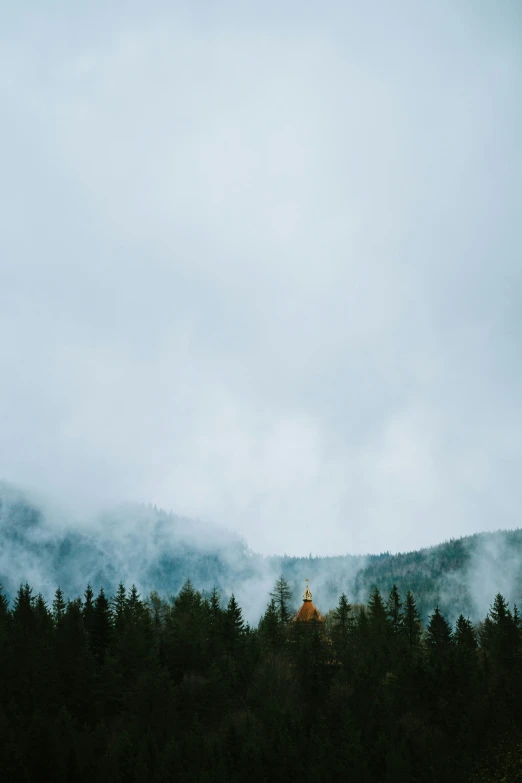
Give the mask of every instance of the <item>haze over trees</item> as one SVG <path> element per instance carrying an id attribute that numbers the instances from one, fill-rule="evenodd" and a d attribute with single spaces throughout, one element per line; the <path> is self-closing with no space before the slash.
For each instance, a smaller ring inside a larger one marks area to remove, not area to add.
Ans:
<path id="1" fill-rule="evenodd" d="M 248 621 L 255 624 L 264 608 L 266 594 L 272 591 L 277 612 L 287 614 L 287 598 L 273 589 L 276 579 L 282 574 L 296 595 L 300 592 L 305 578 L 309 577 L 325 611 L 334 607 L 343 591 L 355 603 L 365 602 L 376 585 L 386 596 L 391 584 L 396 584 L 404 603 L 409 589 L 414 592 L 421 617 L 425 623 L 436 605 L 453 624 L 460 612 L 477 622 L 487 613 L 492 596 L 499 590 L 517 604 L 522 604 L 522 530 L 487 533 L 451 540 L 428 549 L 399 554 L 342 555 L 331 557 L 262 556 L 251 551 L 245 541 L 231 532 L 196 521 L 182 518 L 151 507 L 127 505 L 82 524 L 67 517 L 63 518 L 31 501 L 21 492 L 0 483 L 0 580 L 9 596 L 13 598 L 21 581 L 27 581 L 50 602 L 57 583 L 67 596 L 81 593 L 88 582 L 104 587 L 107 594 L 114 593 L 120 580 L 136 584 L 143 595 L 155 590 L 162 594 L 176 594 L 188 577 L 208 596 L 216 585 L 227 601 L 234 592 Z"/>

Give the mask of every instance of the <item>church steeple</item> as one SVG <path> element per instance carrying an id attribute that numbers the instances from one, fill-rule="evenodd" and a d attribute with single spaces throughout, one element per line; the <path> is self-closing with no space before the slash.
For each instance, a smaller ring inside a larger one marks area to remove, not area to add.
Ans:
<path id="1" fill-rule="evenodd" d="M 312 593 L 308 585 L 308 579 L 307 577 L 305 590 L 303 594 L 303 603 L 294 619 L 294 622 L 305 622 L 307 623 L 323 625 L 324 623 L 324 619 L 312 602 Z"/>

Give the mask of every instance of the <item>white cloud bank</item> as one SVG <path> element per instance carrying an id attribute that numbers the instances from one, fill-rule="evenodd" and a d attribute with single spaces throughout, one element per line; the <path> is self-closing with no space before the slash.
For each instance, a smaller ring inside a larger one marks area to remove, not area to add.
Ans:
<path id="1" fill-rule="evenodd" d="M 522 416 L 520 399 L 521 293 L 522 57 L 518 43 L 522 22 L 516 4 L 413 4 L 405 1 L 362 10 L 357 2 L 291 14 L 270 3 L 258 13 L 227 6 L 196 11 L 183 4 L 156 5 L 145 16 L 130 4 L 57 13 L 50 2 L 26 11 L 3 11 L 0 96 L 7 110 L 0 132 L 5 165 L 0 190 L 4 229 L 0 238 L 0 476 L 88 504 L 138 499 L 235 527 L 258 551 L 302 554 L 410 549 L 469 532 L 519 525 Z"/>

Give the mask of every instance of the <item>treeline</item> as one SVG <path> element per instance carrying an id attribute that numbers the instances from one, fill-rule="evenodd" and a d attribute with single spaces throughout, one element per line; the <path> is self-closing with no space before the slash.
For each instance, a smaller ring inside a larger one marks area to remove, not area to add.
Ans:
<path id="1" fill-rule="evenodd" d="M 88 586 L 83 597 L 67 601 L 59 588 L 51 605 L 23 584 L 11 604 L 0 593 L 0 762 L 4 781 L 102 781 L 134 783 L 173 781 L 326 781 L 351 779 L 358 782 L 403 783 L 410 781 L 522 781 L 522 629 L 518 611 L 498 593 L 485 620 L 475 625 L 461 614 L 453 628 L 436 606 L 424 628 L 412 592 L 402 599 L 395 585 L 385 599 L 376 587 L 366 605 L 351 605 L 344 593 L 323 622 L 294 623 L 289 583 L 279 578 L 257 628 L 249 627 L 234 596 L 223 606 L 218 591 L 203 595 L 187 581 L 177 596 L 165 601 L 155 592 L 146 599 L 121 584 L 112 598 Z"/>

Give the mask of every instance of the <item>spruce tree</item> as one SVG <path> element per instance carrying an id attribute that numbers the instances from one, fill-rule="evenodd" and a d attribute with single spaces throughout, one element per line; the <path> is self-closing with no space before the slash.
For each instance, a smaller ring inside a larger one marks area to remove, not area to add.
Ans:
<path id="1" fill-rule="evenodd" d="M 407 640 L 410 651 L 412 651 L 419 646 L 422 630 L 420 618 L 415 599 L 411 590 L 407 591 L 403 612 L 402 626 Z"/>
<path id="2" fill-rule="evenodd" d="M 503 628 L 507 626 L 508 616 L 508 604 L 500 592 L 495 597 L 493 605 L 489 611 L 489 615 L 494 626 L 498 628 Z"/>
<path id="3" fill-rule="evenodd" d="M 53 628 L 53 619 L 56 624 L 58 624 L 58 620 L 54 617 L 54 611 L 52 614 L 42 594 L 39 592 L 35 599 L 34 610 L 37 632 L 42 635 L 51 635 Z M 63 619 L 63 612 L 59 616 L 60 620 Z"/>
<path id="4" fill-rule="evenodd" d="M 338 659 L 342 662 L 346 663 L 349 651 L 350 639 L 354 630 L 354 619 L 352 615 L 352 608 L 345 594 L 341 593 L 337 607 L 333 612 L 334 624 L 332 630 L 332 637 L 335 653 Z"/>
<path id="5" fill-rule="evenodd" d="M 94 655 L 99 663 L 104 662 L 112 634 L 112 617 L 109 602 L 102 587 L 95 601 L 94 608 L 92 636 L 92 647 Z"/>
<path id="6" fill-rule="evenodd" d="M 390 624 L 392 633 L 394 636 L 398 636 L 402 633 L 403 629 L 402 603 L 400 597 L 397 586 L 394 583 L 386 605 L 387 614 Z"/>
<path id="7" fill-rule="evenodd" d="M 82 615 L 85 629 L 89 637 L 89 639 L 93 629 L 94 617 L 94 594 L 91 586 L 89 582 L 84 594 L 84 601 L 82 607 Z"/>
<path id="8" fill-rule="evenodd" d="M 225 637 L 227 645 L 230 651 L 235 647 L 241 636 L 244 630 L 244 622 L 242 616 L 242 611 L 235 598 L 234 594 L 232 594 L 227 606 L 225 614 Z"/>
<path id="9" fill-rule="evenodd" d="M 390 625 L 388 620 L 386 608 L 382 599 L 381 593 L 378 587 L 375 587 L 368 602 L 368 617 L 372 631 L 377 636 L 384 637 L 390 629 Z"/>
<path id="10" fill-rule="evenodd" d="M 139 593 L 134 583 L 131 587 L 127 601 L 126 607 L 129 617 L 133 623 L 136 623 L 143 619 L 145 609 Z"/>
<path id="11" fill-rule="evenodd" d="M 291 608 L 292 592 L 289 584 L 282 574 L 276 581 L 273 591 L 269 595 L 274 601 L 277 609 L 280 622 L 282 625 L 286 625 L 289 621 L 291 616 Z"/>
<path id="12" fill-rule="evenodd" d="M 475 630 L 469 618 L 465 618 L 461 613 L 456 622 L 454 638 L 457 648 L 464 650 L 476 650 L 478 645 Z"/>
<path id="13" fill-rule="evenodd" d="M 452 642 L 452 632 L 451 627 L 440 611 L 438 605 L 432 615 L 431 614 L 427 630 L 426 642 L 431 650 L 437 653 L 447 650 L 450 646 Z"/>
<path id="14" fill-rule="evenodd" d="M 277 650 L 281 647 L 283 639 L 281 629 L 280 619 L 274 598 L 272 598 L 268 604 L 266 610 L 259 623 L 258 630 L 262 645 L 267 649 L 273 652 Z"/>
<path id="15" fill-rule="evenodd" d="M 498 593 L 495 598 L 493 605 L 490 609 L 489 614 L 490 625 L 488 626 L 489 646 L 490 650 L 497 659 L 503 664 L 507 664 L 511 662 L 515 659 L 518 648 L 519 636 L 518 627 L 519 621 L 518 608 L 515 618 L 509 609 L 508 604 L 502 594 Z"/>
<path id="16" fill-rule="evenodd" d="M 56 590 L 55 595 L 52 606 L 53 608 L 53 617 L 54 621 L 57 626 L 62 623 L 65 612 L 66 607 L 66 603 L 64 597 L 63 592 L 59 586 Z"/>
<path id="17" fill-rule="evenodd" d="M 118 586 L 116 594 L 111 600 L 111 604 L 115 627 L 118 632 L 122 631 L 125 624 L 127 601 L 126 589 L 122 581 Z"/>

